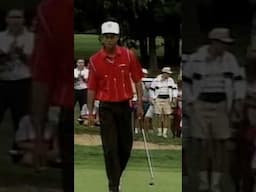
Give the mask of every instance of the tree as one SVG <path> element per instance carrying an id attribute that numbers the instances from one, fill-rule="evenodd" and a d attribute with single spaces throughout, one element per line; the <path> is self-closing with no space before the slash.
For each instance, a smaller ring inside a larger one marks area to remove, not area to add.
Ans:
<path id="1" fill-rule="evenodd" d="M 144 67 L 148 67 L 151 66 L 154 70 L 158 68 L 156 50 L 155 38 L 158 36 L 163 36 L 165 40 L 164 47 L 165 45 L 165 64 L 177 64 L 177 60 L 179 47 L 180 29 L 180 1 L 178 0 L 102 0 L 104 1 L 96 0 L 91 0 L 87 1 L 77 0 L 75 4 L 75 8 L 78 8 L 76 14 L 83 18 L 81 15 L 86 15 L 86 21 L 84 23 L 97 29 L 101 22 L 107 17 L 117 17 L 122 29 L 121 34 L 124 38 L 122 39 L 134 39 L 139 41 L 141 61 Z M 75 25 L 77 32 L 86 26 L 79 24 Z M 76 22 L 81 22 L 78 17 L 75 16 Z M 167 30 L 169 25 L 171 25 L 172 30 Z M 81 10 L 86 13 L 81 14 Z"/>

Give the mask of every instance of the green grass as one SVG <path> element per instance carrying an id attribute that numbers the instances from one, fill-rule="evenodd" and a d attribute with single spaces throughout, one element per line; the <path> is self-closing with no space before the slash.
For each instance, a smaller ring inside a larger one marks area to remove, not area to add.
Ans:
<path id="1" fill-rule="evenodd" d="M 74 48 L 75 54 L 75 58 L 88 58 L 93 54 L 100 49 L 101 46 L 99 41 L 98 39 L 98 35 L 82 35 L 78 34 L 74 36 L 74 44 L 75 50 Z"/>
<path id="2" fill-rule="evenodd" d="M 181 191 L 181 151 L 163 150 L 151 150 L 152 162 L 155 179 L 155 184 L 152 188 L 147 184 L 150 180 L 150 176 L 148 171 L 147 162 L 144 150 L 133 150 L 131 157 L 126 170 L 122 178 L 122 187 L 124 191 L 139 192 L 149 191 L 160 192 L 177 192 Z M 103 156 L 101 147 L 93 147 L 75 146 L 75 192 L 81 192 L 85 190 L 92 191 L 107 191 L 107 181 L 104 166 Z"/>
<path id="3" fill-rule="evenodd" d="M 125 192 L 178 192 L 182 191 L 181 182 L 181 173 L 175 172 L 155 172 L 155 177 L 154 181 L 155 185 L 151 187 L 148 185 L 149 181 L 149 176 L 148 172 L 144 171 L 136 171 L 127 169 L 122 180 L 122 190 Z M 107 182 L 104 170 L 88 169 L 76 169 L 75 174 L 75 192 L 83 192 L 87 191 L 96 192 L 107 192 Z"/>

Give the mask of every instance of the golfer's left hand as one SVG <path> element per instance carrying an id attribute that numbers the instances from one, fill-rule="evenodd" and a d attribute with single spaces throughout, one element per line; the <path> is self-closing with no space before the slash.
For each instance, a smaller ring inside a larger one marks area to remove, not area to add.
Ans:
<path id="1" fill-rule="evenodd" d="M 139 120 L 142 119 L 143 119 L 143 117 L 144 113 L 143 108 L 141 104 L 138 104 L 137 108 L 136 112 L 137 110 L 137 116 Z"/>

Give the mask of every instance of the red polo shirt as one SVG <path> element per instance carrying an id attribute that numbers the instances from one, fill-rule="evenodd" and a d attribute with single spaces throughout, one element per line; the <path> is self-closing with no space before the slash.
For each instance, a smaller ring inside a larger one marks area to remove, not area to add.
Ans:
<path id="1" fill-rule="evenodd" d="M 33 80 L 41 83 L 47 85 L 50 89 L 51 104 L 66 107 L 73 109 L 74 102 L 73 83 L 74 82 L 72 73 L 73 69 L 73 5 L 73 0 L 48 0 L 46 1 L 42 1 L 38 8 L 37 19 L 38 17 L 38 25 L 36 35 L 34 50 L 32 58 L 32 72 Z"/>
<path id="2" fill-rule="evenodd" d="M 123 47 L 116 46 L 115 56 L 111 58 L 105 51 L 104 48 L 91 57 L 89 61 L 89 68 L 88 89 L 94 90 L 96 93 L 96 97 L 95 99 L 100 101 L 117 102 L 129 100 L 133 97 L 133 92 L 131 82 L 131 80 L 136 83 L 140 81 L 143 76 L 142 70 L 141 66 L 133 52 Z"/>

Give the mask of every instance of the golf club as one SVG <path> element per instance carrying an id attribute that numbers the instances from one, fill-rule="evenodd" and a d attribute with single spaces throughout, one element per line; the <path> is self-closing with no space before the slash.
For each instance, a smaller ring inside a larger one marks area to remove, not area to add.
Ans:
<path id="1" fill-rule="evenodd" d="M 145 133 L 143 126 L 142 120 L 140 119 L 139 118 L 139 122 L 143 137 L 145 150 L 146 152 L 147 159 L 149 171 L 150 173 L 150 180 L 149 185 L 152 186 L 154 185 L 154 176 L 152 167 L 151 158 L 148 147 L 146 138 Z"/>

